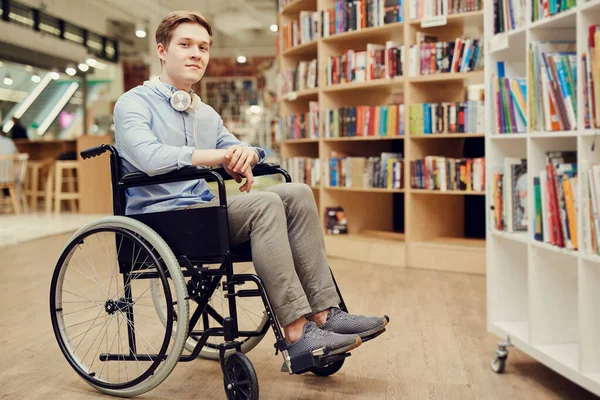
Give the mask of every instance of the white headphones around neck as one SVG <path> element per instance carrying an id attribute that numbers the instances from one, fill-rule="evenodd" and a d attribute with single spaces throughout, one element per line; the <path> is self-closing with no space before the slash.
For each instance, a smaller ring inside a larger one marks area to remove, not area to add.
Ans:
<path id="1" fill-rule="evenodd" d="M 143 82 L 145 86 L 150 82 L 155 82 L 158 89 L 163 94 L 168 98 L 171 105 L 176 111 L 183 112 L 189 112 L 189 110 L 194 109 L 195 110 L 198 105 L 201 101 L 200 97 L 196 93 L 192 92 L 190 93 L 183 90 L 176 90 L 175 92 L 171 92 L 164 84 L 160 79 L 155 79 L 155 80 Z"/>

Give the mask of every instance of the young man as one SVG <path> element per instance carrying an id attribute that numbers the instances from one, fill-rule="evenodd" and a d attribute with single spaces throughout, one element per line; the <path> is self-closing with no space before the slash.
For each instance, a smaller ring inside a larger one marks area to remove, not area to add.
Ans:
<path id="1" fill-rule="evenodd" d="M 190 11 L 177 11 L 169 14 L 160 23 L 156 32 L 157 52 L 162 68 L 159 80 L 146 82 L 122 95 L 115 105 L 114 115 L 117 148 L 122 158 L 125 172 L 142 171 L 150 175 L 162 174 L 187 166 L 223 166 L 247 194 L 228 197 L 228 212 L 232 244 L 236 244 L 251 240 L 254 267 L 265 286 L 276 315 L 283 328 L 291 357 L 328 345 L 331 354 L 345 352 L 360 345 L 363 338 L 383 330 L 388 318 L 366 317 L 347 314 L 337 307 L 340 302 L 328 266 L 318 213 L 311 189 L 307 185 L 292 183 L 276 185 L 258 193 L 250 193 L 253 182 L 252 167 L 265 159 L 265 151 L 241 142 L 225 128 L 219 115 L 193 93 L 191 87 L 201 79 L 207 67 L 212 39 L 212 28 L 206 18 L 199 13 Z M 126 214 L 163 211 L 197 206 L 213 200 L 215 196 L 204 181 L 194 181 L 164 184 L 128 190 Z"/>

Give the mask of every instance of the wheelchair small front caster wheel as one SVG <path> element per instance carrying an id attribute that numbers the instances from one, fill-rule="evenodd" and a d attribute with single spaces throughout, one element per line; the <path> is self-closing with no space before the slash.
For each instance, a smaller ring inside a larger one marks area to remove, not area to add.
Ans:
<path id="1" fill-rule="evenodd" d="M 318 376 L 320 376 L 324 377 L 332 375 L 339 371 L 342 367 L 344 363 L 344 359 L 340 359 L 342 360 L 332 362 L 331 364 L 326 365 L 322 367 L 314 367 L 310 368 L 310 372 Z"/>
<path id="2" fill-rule="evenodd" d="M 227 357 L 224 364 L 224 386 L 226 395 L 228 400 L 258 400 L 259 396 L 259 392 L 258 379 L 255 371 L 249 359 L 243 353 L 237 352 Z"/>

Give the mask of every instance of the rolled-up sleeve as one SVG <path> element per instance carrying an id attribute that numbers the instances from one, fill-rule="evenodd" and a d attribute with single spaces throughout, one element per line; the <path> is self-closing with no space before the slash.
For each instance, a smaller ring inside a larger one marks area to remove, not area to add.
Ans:
<path id="1" fill-rule="evenodd" d="M 136 168 L 151 176 L 167 173 L 183 167 L 192 165 L 192 154 L 196 148 L 188 146 L 173 146 L 159 143 L 156 136 L 150 128 L 151 114 L 150 110 L 141 100 L 131 96 L 122 96 L 115 105 L 114 112 L 115 134 L 118 149 L 122 156 Z"/>
<path id="2" fill-rule="evenodd" d="M 247 143 L 241 141 L 237 138 L 224 126 L 221 118 L 219 116 L 219 120 L 217 132 L 217 149 L 226 149 L 233 145 L 243 146 L 248 147 L 252 147 L 257 154 L 258 158 L 258 163 L 263 162 L 266 157 L 266 151 L 259 147 L 254 147 Z"/>

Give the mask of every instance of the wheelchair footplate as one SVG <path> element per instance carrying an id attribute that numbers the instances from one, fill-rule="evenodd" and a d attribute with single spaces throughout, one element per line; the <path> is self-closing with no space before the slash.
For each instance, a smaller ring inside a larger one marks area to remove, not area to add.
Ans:
<path id="1" fill-rule="evenodd" d="M 318 369 L 321 369 L 344 360 L 352 354 L 349 352 L 329 356 L 324 354 L 322 350 L 320 349 L 314 351 L 311 353 L 306 353 L 295 357 L 284 361 L 281 368 L 281 372 L 288 372 L 291 374 L 301 374 Z M 288 356 L 284 355 L 284 359 Z"/>

